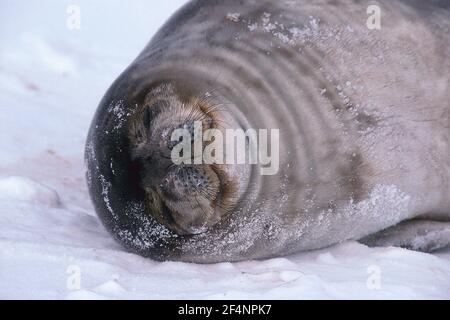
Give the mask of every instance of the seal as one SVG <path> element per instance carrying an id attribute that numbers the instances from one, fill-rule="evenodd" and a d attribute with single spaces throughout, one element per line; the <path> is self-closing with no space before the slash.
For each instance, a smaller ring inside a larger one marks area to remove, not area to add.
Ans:
<path id="1" fill-rule="evenodd" d="M 86 145 L 87 183 L 97 214 L 113 237 L 132 252 L 155 259 L 207 263 L 267 258 L 320 248 L 351 239 L 374 245 L 397 245 L 419 250 L 432 250 L 450 245 L 450 3 L 446 1 L 374 1 L 333 0 L 307 1 L 200 0 L 189 2 L 169 19 L 140 54 L 112 85 L 101 101 L 91 126 Z M 280 162 L 275 174 L 263 174 L 264 163 L 174 162 L 172 154 L 180 142 L 172 140 L 174 131 L 180 128 L 195 140 L 196 122 L 203 131 L 214 129 L 218 131 L 260 129 L 279 131 L 279 145 L 269 144 L 269 149 L 278 151 Z"/>

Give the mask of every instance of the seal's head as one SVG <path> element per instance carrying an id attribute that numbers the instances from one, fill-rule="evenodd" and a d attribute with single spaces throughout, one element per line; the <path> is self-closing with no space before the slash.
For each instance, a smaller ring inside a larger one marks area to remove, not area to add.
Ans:
<path id="1" fill-rule="evenodd" d="M 194 123 L 201 123 L 203 132 L 208 129 L 220 127 L 220 122 L 216 106 L 208 99 L 198 97 L 186 92 L 182 94 L 171 85 L 163 84 L 153 89 L 145 98 L 143 103 L 137 109 L 132 118 L 128 129 L 132 160 L 138 165 L 140 184 L 144 191 L 146 213 L 151 215 L 158 221 L 179 235 L 185 235 L 202 233 L 215 224 L 234 207 L 236 200 L 235 182 L 223 164 L 197 164 L 175 163 L 172 154 L 172 149 L 179 143 L 172 140 L 172 133 L 178 129 L 184 129 L 194 136 Z M 192 151 L 194 148 L 194 139 L 192 139 Z"/>

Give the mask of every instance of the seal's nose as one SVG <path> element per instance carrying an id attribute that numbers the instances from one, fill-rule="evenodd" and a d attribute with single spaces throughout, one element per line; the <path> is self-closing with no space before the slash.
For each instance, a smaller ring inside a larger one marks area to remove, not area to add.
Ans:
<path id="1" fill-rule="evenodd" d="M 144 162 L 145 174 L 145 178 L 147 185 L 155 187 L 159 186 L 162 182 L 172 164 L 171 160 L 165 156 L 158 153 L 153 153 L 146 157 Z"/>

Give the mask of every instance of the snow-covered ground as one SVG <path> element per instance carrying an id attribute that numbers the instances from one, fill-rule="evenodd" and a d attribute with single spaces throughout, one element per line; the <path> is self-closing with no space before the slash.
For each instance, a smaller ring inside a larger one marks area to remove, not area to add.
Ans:
<path id="1" fill-rule="evenodd" d="M 203 265 L 169 262 L 160 263 L 128 253 L 112 240 L 98 220 L 89 199 L 84 178 L 83 148 L 89 124 L 100 99 L 110 84 L 141 50 L 156 30 L 184 1 L 79 1 L 1 0 L 0 5 L 0 170 L 0 298 L 36 299 L 135 298 L 177 299 L 230 298 L 295 298 L 351 299 L 370 298 L 437 298 L 450 299 L 450 248 L 432 255 L 395 248 L 369 248 L 355 242 L 348 242 L 331 248 L 263 261 Z M 79 30 L 76 18 L 78 8 L 81 17 Z"/>

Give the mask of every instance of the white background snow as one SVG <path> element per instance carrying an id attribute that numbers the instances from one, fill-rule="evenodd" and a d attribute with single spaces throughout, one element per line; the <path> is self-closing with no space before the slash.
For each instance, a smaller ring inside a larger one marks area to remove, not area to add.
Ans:
<path id="1" fill-rule="evenodd" d="M 432 255 L 395 248 L 369 248 L 354 241 L 330 248 L 271 260 L 203 265 L 168 262 L 160 263 L 128 253 L 112 240 L 98 220 L 89 199 L 84 178 L 83 150 L 87 131 L 95 109 L 109 85 L 137 55 L 157 29 L 184 1 L 56 1 L 0 0 L 0 166 L 0 299 L 24 299 L 147 298 L 165 299 L 242 298 L 294 298 L 346 299 L 379 298 L 450 298 L 450 248 Z M 69 29 L 67 8 L 72 4 L 81 8 L 81 29 Z"/>

